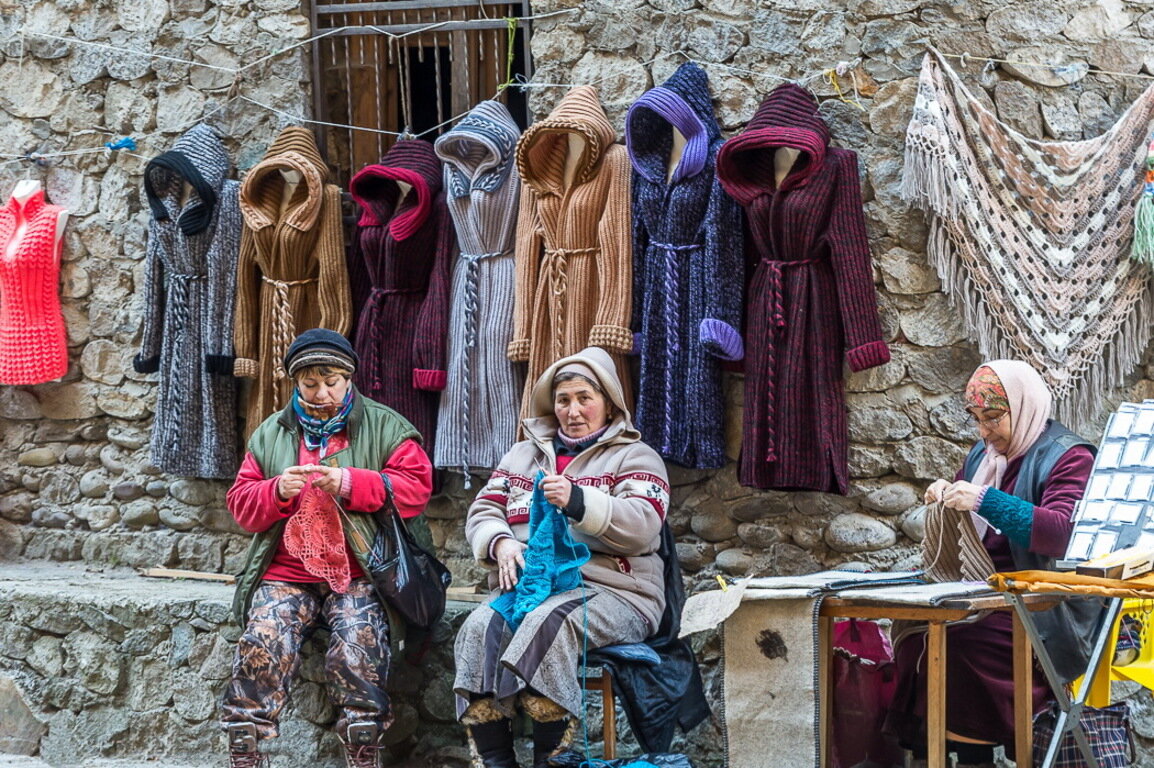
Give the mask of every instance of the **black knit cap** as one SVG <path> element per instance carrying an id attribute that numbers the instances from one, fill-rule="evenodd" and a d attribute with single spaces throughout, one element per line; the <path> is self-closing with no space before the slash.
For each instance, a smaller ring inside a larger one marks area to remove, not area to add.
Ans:
<path id="1" fill-rule="evenodd" d="M 283 360 L 284 367 L 290 376 L 302 368 L 317 365 L 333 366 L 355 371 L 359 363 L 359 357 L 347 339 L 342 335 L 329 329 L 319 328 L 303 332 L 292 342 Z"/>

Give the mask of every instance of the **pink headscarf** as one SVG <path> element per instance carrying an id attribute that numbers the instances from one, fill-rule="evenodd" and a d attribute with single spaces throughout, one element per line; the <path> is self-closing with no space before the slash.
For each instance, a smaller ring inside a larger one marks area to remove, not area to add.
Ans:
<path id="1" fill-rule="evenodd" d="M 985 363 L 975 371 L 966 390 L 966 407 L 990 407 L 989 400 L 998 400 L 1003 392 L 1011 420 L 1011 436 L 1007 454 L 1000 453 L 987 443 L 985 454 L 971 482 L 980 485 L 989 485 L 1000 488 L 1008 462 L 1021 456 L 1037 441 L 1045 430 L 1052 406 L 1052 393 L 1034 368 L 1025 362 L 1012 360 L 996 360 Z M 992 398 L 988 397 L 1000 382 L 1001 387 Z M 991 381 L 990 370 L 996 377 L 996 381 Z"/>

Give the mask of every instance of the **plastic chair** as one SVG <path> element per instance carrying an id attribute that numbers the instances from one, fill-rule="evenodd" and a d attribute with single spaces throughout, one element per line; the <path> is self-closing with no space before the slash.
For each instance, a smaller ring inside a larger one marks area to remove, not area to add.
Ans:
<path id="1" fill-rule="evenodd" d="M 660 656 L 646 643 L 633 643 L 607 646 L 589 651 L 586 660 L 585 669 L 598 668 L 600 673 L 596 676 L 583 675 L 584 690 L 601 693 L 603 714 L 603 755 L 606 760 L 616 759 L 617 742 L 616 713 L 612 677 L 605 663 L 620 660 L 646 663 L 655 667 L 661 663 Z"/>
<path id="2" fill-rule="evenodd" d="M 1125 599 L 1118 619 L 1113 627 L 1107 648 L 1116 648 L 1123 623 L 1129 618 L 1137 624 L 1131 626 L 1137 631 L 1139 644 L 1136 658 L 1123 666 L 1114 666 L 1115 654 L 1111 653 L 1103 657 L 1086 703 L 1094 707 L 1104 707 L 1112 704 L 1110 686 L 1111 681 L 1132 681 L 1154 691 L 1154 631 L 1150 626 L 1154 616 L 1154 603 L 1148 600 L 1136 599 Z M 1078 678 L 1074 685 L 1081 686 L 1084 678 Z M 1109 666 L 1109 674 L 1103 674 L 1103 668 Z"/>

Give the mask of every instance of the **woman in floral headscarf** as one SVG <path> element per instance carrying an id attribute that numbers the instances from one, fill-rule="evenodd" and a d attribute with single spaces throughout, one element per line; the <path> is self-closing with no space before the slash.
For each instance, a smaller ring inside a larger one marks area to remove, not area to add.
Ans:
<path id="1" fill-rule="evenodd" d="M 1074 505 L 1083 495 L 1095 459 L 1092 445 L 1049 417 L 1053 396 L 1038 373 L 1025 362 L 996 359 L 977 368 L 965 390 L 965 407 L 980 436 L 954 480 L 936 479 L 925 492 L 925 503 L 943 501 L 947 507 L 970 512 L 977 533 L 998 571 L 1053 568 L 1055 560 L 1064 556 L 1070 535 Z M 993 745 L 1003 744 L 1012 760 L 1014 747 L 1012 640 L 1012 616 L 1006 612 L 995 612 L 980 621 L 947 628 L 947 749 L 958 753 L 958 766 L 993 766 Z M 923 651 L 924 635 L 913 635 L 897 649 L 899 685 L 886 727 L 914 752 L 914 766 L 925 765 L 925 666 L 918 663 Z M 1083 672 L 1089 655 L 1090 628 L 1097 619 L 1101 605 L 1069 602 L 1037 615 L 1042 636 L 1060 674 L 1071 681 Z M 1035 712 L 1044 706 L 1050 689 L 1036 677 L 1033 692 Z"/>

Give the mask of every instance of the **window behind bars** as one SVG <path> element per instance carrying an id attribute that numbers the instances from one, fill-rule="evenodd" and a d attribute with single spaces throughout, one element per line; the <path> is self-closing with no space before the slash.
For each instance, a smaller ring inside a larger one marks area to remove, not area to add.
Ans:
<path id="1" fill-rule="evenodd" d="M 506 18 L 529 15 L 528 2 L 499 2 L 495 0 L 313 0 L 311 11 L 314 36 L 334 28 L 340 30 L 313 42 L 314 113 L 319 121 L 373 129 L 369 130 L 319 126 L 322 150 L 345 188 L 355 171 L 379 160 L 397 137 L 372 130 L 401 133 L 406 129 L 431 141 L 452 127 L 447 122 L 472 108 L 481 100 L 493 97 L 510 76 L 529 75 L 527 32 L 523 25 L 511 32 Z M 499 95 L 523 129 L 527 122 L 527 106 L 523 91 L 509 87 Z"/>

